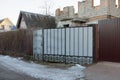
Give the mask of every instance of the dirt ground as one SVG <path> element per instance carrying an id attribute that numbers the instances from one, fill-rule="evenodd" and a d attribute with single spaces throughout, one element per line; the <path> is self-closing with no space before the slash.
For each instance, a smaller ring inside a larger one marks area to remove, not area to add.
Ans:
<path id="1" fill-rule="evenodd" d="M 104 62 L 99 62 L 101 63 L 98 63 L 89 67 L 84 70 L 84 71 L 86 75 L 86 80 L 120 80 L 120 63 L 105 62 Z"/>

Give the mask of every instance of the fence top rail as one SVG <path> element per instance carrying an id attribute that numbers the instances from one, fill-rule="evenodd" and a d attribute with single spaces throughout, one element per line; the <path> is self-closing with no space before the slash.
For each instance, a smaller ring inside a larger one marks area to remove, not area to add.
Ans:
<path id="1" fill-rule="evenodd" d="M 91 27 L 95 27 L 93 26 L 75 26 L 71 27 L 65 27 L 67 28 L 63 27 L 53 28 L 43 28 L 44 30 L 51 29 L 64 29 L 77 28 L 84 28 Z M 38 29 L 41 30 L 43 29 Z M 37 29 L 36 31 L 38 31 Z"/>

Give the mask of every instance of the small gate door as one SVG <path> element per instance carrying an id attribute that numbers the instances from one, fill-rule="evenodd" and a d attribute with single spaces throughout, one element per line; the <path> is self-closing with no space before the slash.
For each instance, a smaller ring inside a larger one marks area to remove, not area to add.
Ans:
<path id="1" fill-rule="evenodd" d="M 99 21 L 99 25 L 100 37 L 99 36 L 100 40 L 100 44 L 99 42 L 100 48 L 99 47 L 100 54 L 99 59 L 102 61 L 107 61 L 116 62 L 120 62 L 120 19 L 113 19 L 109 20 L 105 20 Z"/>

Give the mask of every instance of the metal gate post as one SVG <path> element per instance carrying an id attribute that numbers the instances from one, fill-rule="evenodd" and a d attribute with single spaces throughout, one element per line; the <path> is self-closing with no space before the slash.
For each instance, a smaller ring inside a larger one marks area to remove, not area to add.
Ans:
<path id="1" fill-rule="evenodd" d="M 67 63 L 66 60 L 66 27 L 65 30 L 65 34 L 64 38 L 65 36 L 65 41 L 64 45 L 65 47 L 64 51 L 65 57 L 65 65 Z"/>
<path id="2" fill-rule="evenodd" d="M 99 31 L 98 26 L 99 25 L 93 25 L 93 46 L 94 44 L 93 49 L 93 63 L 97 63 L 99 58 L 99 36 L 98 29 Z"/>
<path id="3" fill-rule="evenodd" d="M 44 63 L 44 29 L 42 29 L 42 60 Z"/>

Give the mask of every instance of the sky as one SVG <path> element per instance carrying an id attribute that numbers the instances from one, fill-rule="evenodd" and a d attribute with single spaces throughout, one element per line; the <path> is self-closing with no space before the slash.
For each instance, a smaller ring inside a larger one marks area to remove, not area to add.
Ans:
<path id="1" fill-rule="evenodd" d="M 51 15 L 54 15 L 55 14 L 55 10 L 58 8 L 62 8 L 61 9 L 66 6 L 74 6 L 75 8 L 75 12 L 77 12 L 78 6 L 78 1 L 83 1 L 81 0 L 0 0 L 0 11 L 1 9 L 0 14 L 0 19 L 7 18 L 9 18 L 16 26 L 16 24 L 20 11 L 24 11 L 36 13 L 45 14 L 45 9 L 46 11 L 45 6 L 46 8 L 45 3 L 49 4 L 47 5 L 51 7 L 50 8 Z M 95 0 L 96 5 L 99 1 L 100 0 Z"/>
<path id="2" fill-rule="evenodd" d="M 66 6 L 70 6 L 74 5 L 77 10 L 78 1 L 82 1 L 80 0 L 0 0 L 0 11 L 1 9 L 0 14 L 0 19 L 7 18 L 9 18 L 16 26 L 16 24 L 20 11 L 34 12 L 35 13 L 45 14 L 45 3 L 47 3 L 50 7 L 51 5 L 50 10 L 52 11 L 50 11 L 53 16 L 54 14 L 56 9 L 60 7 L 61 9 Z"/>

